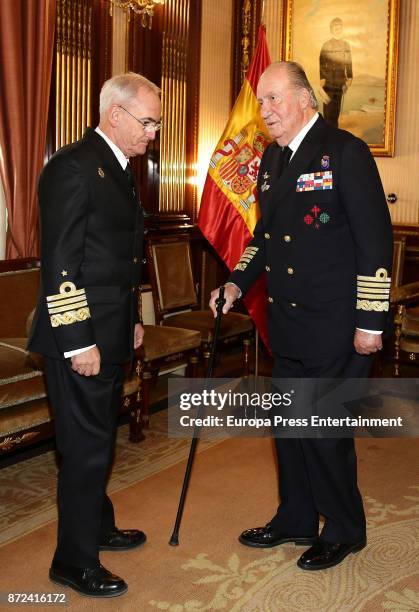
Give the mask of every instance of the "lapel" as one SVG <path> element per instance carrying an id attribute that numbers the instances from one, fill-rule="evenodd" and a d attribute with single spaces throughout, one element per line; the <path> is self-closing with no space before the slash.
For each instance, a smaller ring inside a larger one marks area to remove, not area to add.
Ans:
<path id="1" fill-rule="evenodd" d="M 264 208 L 266 212 L 264 219 L 264 226 L 267 227 L 278 208 L 280 200 L 284 198 L 289 191 L 295 191 L 298 177 L 306 171 L 315 156 L 322 147 L 326 136 L 326 123 L 320 114 L 318 118 L 301 143 L 288 166 L 285 169 L 281 176 L 272 182 L 270 191 Z M 275 167 L 277 169 L 280 157 L 279 155 Z M 274 172 L 271 176 L 275 176 Z"/>
<path id="2" fill-rule="evenodd" d="M 111 149 L 104 139 L 92 128 L 87 128 L 82 138 L 91 145 L 97 154 L 101 162 L 101 166 L 105 173 L 108 172 L 117 183 L 132 197 L 130 184 L 126 173 Z"/>

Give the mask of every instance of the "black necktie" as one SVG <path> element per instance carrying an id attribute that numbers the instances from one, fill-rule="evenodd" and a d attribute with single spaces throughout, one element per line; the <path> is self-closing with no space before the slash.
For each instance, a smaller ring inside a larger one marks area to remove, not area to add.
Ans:
<path id="1" fill-rule="evenodd" d="M 129 185 L 131 188 L 135 196 L 136 193 L 135 184 L 135 183 L 131 167 L 129 162 L 128 162 L 126 167 L 125 172 L 127 176 Z"/>
<path id="2" fill-rule="evenodd" d="M 132 184 L 133 182 L 133 177 L 131 167 L 129 162 L 128 160 L 125 170 L 125 172 L 128 178 L 129 183 Z"/>
<path id="3" fill-rule="evenodd" d="M 281 176 L 288 165 L 292 154 L 292 150 L 287 146 L 285 146 L 284 148 L 283 146 L 281 157 L 279 169 L 279 176 Z"/>

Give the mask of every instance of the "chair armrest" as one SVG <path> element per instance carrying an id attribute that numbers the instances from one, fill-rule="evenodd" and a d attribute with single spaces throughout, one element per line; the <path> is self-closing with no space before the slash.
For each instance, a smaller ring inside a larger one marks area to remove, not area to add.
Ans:
<path id="1" fill-rule="evenodd" d="M 415 282 L 395 287 L 391 290 L 390 299 L 391 303 L 394 304 L 406 303 L 419 300 L 419 281 L 415 281 Z"/>

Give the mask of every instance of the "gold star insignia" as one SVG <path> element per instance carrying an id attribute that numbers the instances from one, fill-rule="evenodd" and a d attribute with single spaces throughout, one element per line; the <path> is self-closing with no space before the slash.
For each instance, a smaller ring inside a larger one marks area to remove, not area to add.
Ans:
<path id="1" fill-rule="evenodd" d="M 65 270 L 64 269 L 61 273 L 62 276 L 64 277 L 68 275 L 68 272 Z"/>

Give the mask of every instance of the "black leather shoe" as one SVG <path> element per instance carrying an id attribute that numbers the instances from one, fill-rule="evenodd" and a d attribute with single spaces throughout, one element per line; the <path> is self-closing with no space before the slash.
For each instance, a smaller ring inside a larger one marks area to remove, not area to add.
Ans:
<path id="1" fill-rule="evenodd" d="M 269 522 L 265 527 L 258 527 L 245 530 L 239 537 L 239 541 L 246 546 L 266 548 L 274 547 L 284 543 L 290 542 L 296 545 L 305 545 L 305 546 L 313 544 L 317 539 L 317 535 L 309 536 L 298 536 L 280 533 L 274 530 Z"/>
<path id="2" fill-rule="evenodd" d="M 53 560 L 49 573 L 50 580 L 58 584 L 70 587 L 81 594 L 93 597 L 104 597 L 102 598 L 115 597 L 123 594 L 128 591 L 128 586 L 123 579 L 111 573 L 101 565 L 96 568 L 81 568 L 65 565 Z"/>
<path id="3" fill-rule="evenodd" d="M 115 527 L 101 542 L 99 548 L 100 550 L 115 551 L 123 551 L 131 549 L 141 545 L 146 541 L 146 536 L 142 531 L 136 530 L 121 530 Z"/>
<path id="4" fill-rule="evenodd" d="M 357 552 L 363 549 L 366 545 L 366 539 L 353 543 L 333 543 L 322 540 L 320 540 L 304 553 L 297 562 L 298 567 L 305 570 L 318 570 L 330 568 L 340 563 L 348 554 Z"/>

